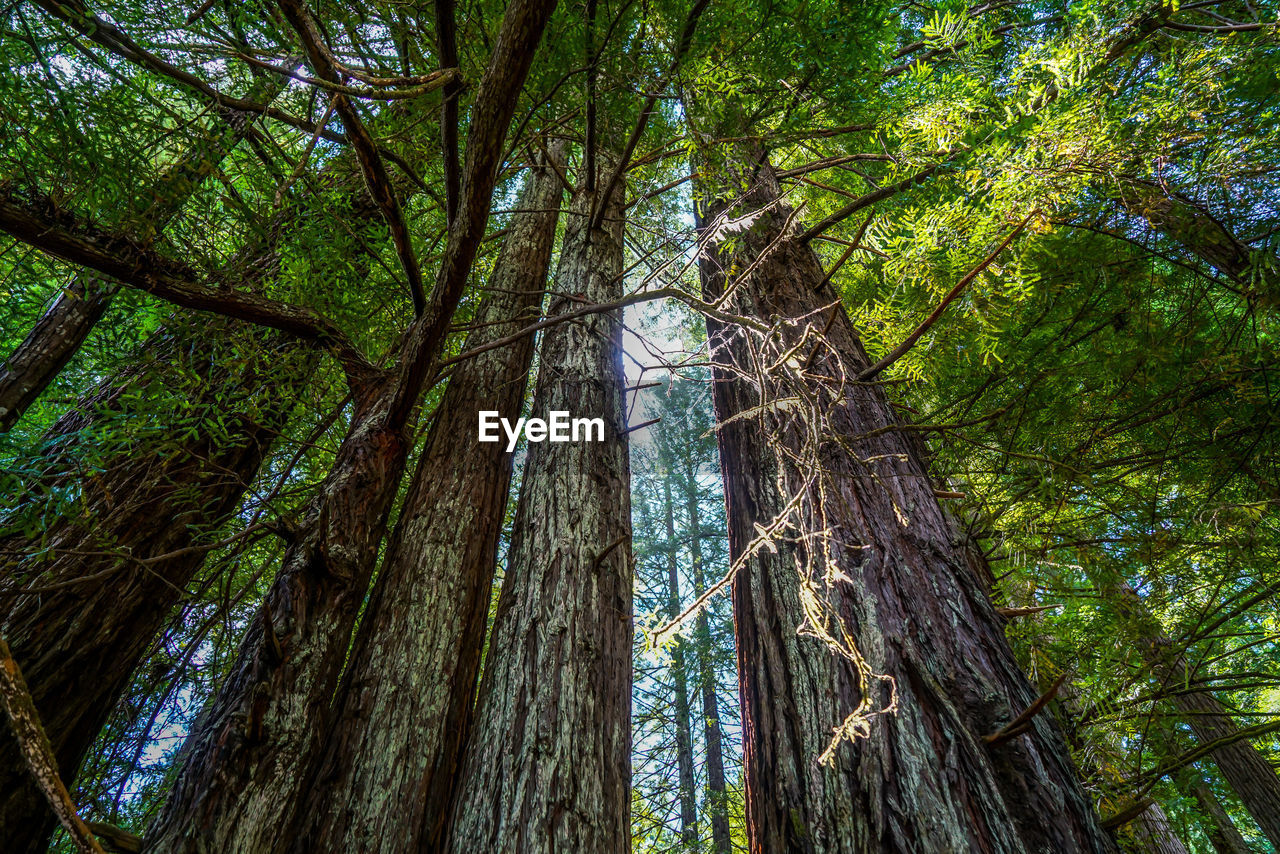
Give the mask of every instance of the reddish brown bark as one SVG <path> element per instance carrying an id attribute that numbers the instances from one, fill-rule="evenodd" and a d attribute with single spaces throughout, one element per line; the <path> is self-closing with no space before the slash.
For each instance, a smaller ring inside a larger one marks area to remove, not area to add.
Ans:
<path id="1" fill-rule="evenodd" d="M 504 443 L 477 443 L 477 413 L 491 409 L 514 421 L 522 408 L 535 341 L 531 335 L 458 364 L 438 407 L 385 560 L 357 634 L 318 772 L 304 793 L 310 808 L 304 809 L 295 851 L 346 850 L 386 854 L 437 849 L 470 724 L 490 601 L 498 541 L 507 504 L 512 462 Z M 509 335 L 537 319 L 544 292 L 562 191 L 559 177 L 548 167 L 533 171 L 490 279 L 486 296 L 464 349 L 478 347 Z M 553 145 L 553 155 L 563 164 L 563 148 Z"/>
<path id="2" fill-rule="evenodd" d="M 137 666 L 207 552 L 185 549 L 206 540 L 229 519 L 255 475 L 263 455 L 281 427 L 306 376 L 306 355 L 292 346 L 264 345 L 247 332 L 212 334 L 203 326 L 199 334 L 159 335 L 144 358 L 88 395 L 50 430 L 48 442 L 74 443 L 81 432 L 120 418 L 143 420 L 135 394 L 155 399 L 166 386 L 190 408 L 181 421 L 140 429 L 114 449 L 100 472 L 86 479 L 74 459 L 74 448 L 49 460 L 49 474 L 37 488 L 52 493 L 79 490 L 74 512 L 60 514 L 37 540 L 14 533 L 0 540 L 0 564 L 4 567 L 3 630 L 23 668 L 65 780 L 71 780 Z M 7 852 L 43 852 L 55 819 L 24 770 L 8 731 L 0 735 L 0 834 Z M 210 431 L 213 417 L 223 420 L 225 431 Z M 243 406 L 228 412 L 228 396 Z"/>
<path id="3" fill-rule="evenodd" d="M 1032 719 L 1029 732 L 994 748 L 982 741 L 1026 709 L 1036 697 L 1003 635 L 1002 624 L 955 544 L 922 463 L 900 430 L 881 386 L 848 382 L 870 363 L 813 250 L 800 243 L 771 167 L 763 159 L 748 165 L 740 211 L 759 212 L 730 247 L 715 241 L 702 258 L 706 298 L 725 298 L 724 309 L 769 329 L 708 320 L 715 371 L 714 391 L 732 556 L 746 556 L 761 527 L 789 518 L 785 537 L 745 559 L 733 586 L 741 685 L 747 818 L 752 852 L 1108 851 L 1111 845 L 1082 791 L 1061 735 L 1043 714 Z M 830 767 L 818 763 L 835 727 L 866 698 L 879 710 L 890 706 L 890 683 L 873 678 L 863 690 L 859 668 L 820 640 L 796 634 L 805 617 L 801 574 L 830 608 L 818 628 L 838 638 L 845 631 L 875 671 L 892 678 L 897 711 L 871 719 L 867 733 L 836 750 Z M 700 211 L 704 235 L 709 237 L 729 205 L 719 201 Z M 826 581 L 826 558 L 844 576 Z"/>
<path id="4" fill-rule="evenodd" d="M 408 428 L 460 300 L 487 223 L 498 166 L 516 102 L 555 0 L 513 0 L 507 9 L 472 109 L 462 198 L 436 282 L 424 312 L 410 328 L 392 369 L 355 377 L 351 423 L 331 469 L 300 520 L 259 619 L 250 625 L 231 673 L 198 728 L 189 737 L 182 771 L 165 807 L 151 830 L 149 851 L 264 852 L 288 847 L 278 828 L 293 825 L 300 787 L 307 779 L 330 718 L 330 705 L 409 452 Z"/>

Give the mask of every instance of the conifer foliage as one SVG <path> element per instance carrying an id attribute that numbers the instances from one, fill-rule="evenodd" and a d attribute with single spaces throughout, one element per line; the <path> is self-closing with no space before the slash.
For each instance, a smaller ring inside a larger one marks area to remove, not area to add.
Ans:
<path id="1" fill-rule="evenodd" d="M 0 6 L 0 777 L 0 851 L 237 852 L 712 852 L 1103 852 L 1240 854 L 1280 849 L 1280 242 L 1280 7 L 1269 0 L 1020 0 L 845 3 L 837 0 L 433 0 L 13 0 Z M 486 443 L 481 413 L 503 418 L 513 432 Z"/>

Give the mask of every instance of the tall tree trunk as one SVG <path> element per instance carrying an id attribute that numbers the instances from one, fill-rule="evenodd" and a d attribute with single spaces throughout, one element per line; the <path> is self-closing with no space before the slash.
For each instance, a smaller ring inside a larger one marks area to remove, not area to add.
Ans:
<path id="1" fill-rule="evenodd" d="M 192 547 L 228 521 L 255 476 L 266 449 L 278 433 L 307 374 L 309 355 L 293 345 L 270 344 L 243 330 L 233 335 L 228 321 L 212 336 L 207 326 L 175 336 L 161 332 L 143 360 L 103 384 L 51 428 L 48 442 L 72 443 L 81 432 L 115 421 L 147 417 L 132 412 L 137 394 L 153 397 L 165 386 L 191 407 L 181 422 L 143 430 L 122 442 L 96 474 L 84 478 L 80 466 L 64 454 L 50 459 L 50 476 L 39 488 L 52 493 L 80 490 L 75 513 L 61 512 L 45 533 L 34 540 L 15 532 L 0 540 L 0 559 L 5 580 L 3 631 L 24 671 L 65 780 L 70 781 L 128 683 L 132 673 L 208 551 Z M 0 834 L 6 852 L 43 852 L 55 818 L 26 772 L 8 728 L 0 736 Z M 224 422 L 222 431 L 207 428 L 215 417 Z M 227 399 L 235 399 L 240 406 L 228 412 Z"/>
<path id="2" fill-rule="evenodd" d="M 1222 740 L 1225 745 L 1214 750 L 1210 755 L 1223 777 L 1273 846 L 1280 850 L 1280 775 L 1264 755 L 1249 740 L 1239 737 L 1239 729 L 1225 705 L 1207 690 L 1193 690 L 1196 680 L 1184 657 L 1170 654 L 1170 641 L 1137 592 L 1125 582 L 1114 587 L 1113 601 L 1138 636 L 1143 656 L 1166 688 L 1172 689 L 1169 699 L 1202 745 Z"/>
<path id="3" fill-rule="evenodd" d="M 1133 840 L 1133 850 L 1138 854 L 1188 854 L 1187 849 L 1182 841 L 1175 833 L 1168 817 L 1159 804 L 1152 804 L 1129 824 L 1128 828 Z"/>
<path id="4" fill-rule="evenodd" d="M 702 255 L 705 296 L 748 323 L 708 320 L 715 374 L 714 392 L 732 557 L 743 560 L 733 584 L 741 688 L 747 820 L 752 852 L 1107 851 L 1112 847 L 1082 791 L 1060 732 L 1043 714 L 1032 718 L 1029 732 L 994 746 L 983 742 L 1031 705 L 1036 696 L 1017 663 L 993 608 L 956 546 L 921 462 L 900 430 L 881 385 L 849 381 L 870 363 L 814 251 L 798 241 L 771 165 L 761 156 L 749 165 L 742 209 L 759 214 L 739 224 L 734 249 L 726 246 L 719 217 L 731 204 L 717 200 L 701 212 L 702 234 L 713 243 Z M 853 738 L 820 761 L 838 724 Z M 752 543 L 773 525 L 783 535 Z"/>
<path id="5" fill-rule="evenodd" d="M 0 368 L 0 430 L 10 430 L 77 352 L 107 310 L 120 284 L 91 271 L 80 271 L 60 294 Z M 219 107 L 220 121 L 180 162 L 167 169 L 154 183 L 129 204 L 122 225 L 139 232 L 138 239 L 147 244 L 154 241 L 230 151 L 243 139 L 247 128 L 256 115 Z M 268 103 L 283 89 L 286 77 L 270 74 L 249 97 Z"/>
<path id="6" fill-rule="evenodd" d="M 1120 182 L 1117 193 L 1120 202 L 1131 214 L 1144 218 L 1158 231 L 1247 290 L 1250 296 L 1262 295 L 1274 304 L 1280 297 L 1280 261 L 1272 251 L 1256 249 L 1237 237 L 1223 222 L 1216 218 L 1201 204 L 1159 184 L 1136 180 Z"/>
<path id="7" fill-rule="evenodd" d="M 439 404 L 389 548 L 359 629 L 344 679 L 334 704 L 335 714 L 315 780 L 306 789 L 301 831 L 292 845 L 296 851 L 416 852 L 437 849 L 470 723 L 491 594 L 498 541 L 507 504 L 512 462 L 504 443 L 477 443 L 477 413 L 488 409 L 514 421 L 522 409 L 535 338 L 529 334 L 506 347 L 491 350 L 458 365 Z M 562 193 L 561 181 L 550 166 L 532 171 L 489 283 L 488 291 L 464 350 L 486 345 L 537 319 L 544 292 Z M 552 145 L 552 155 L 563 170 L 563 146 Z"/>
<path id="8" fill-rule="evenodd" d="M 703 732 L 706 752 L 707 802 L 712 834 L 712 851 L 716 854 L 730 854 L 732 847 L 728 818 L 722 730 L 717 697 L 717 680 L 714 668 L 714 648 L 708 615 L 704 609 L 697 614 L 695 625 L 695 639 L 698 664 L 698 678 L 702 704 Z M 690 466 L 685 469 L 685 500 L 690 532 L 691 576 L 697 592 L 701 594 L 706 588 L 702 544 L 700 504 L 695 470 Z"/>
<path id="9" fill-rule="evenodd" d="M 1203 828 L 1217 854 L 1251 854 L 1251 849 L 1210 787 L 1203 780 L 1199 780 L 1191 788 L 1191 793 L 1202 811 L 1208 819 Z"/>
<path id="10" fill-rule="evenodd" d="M 391 370 L 369 370 L 351 377 L 354 404 L 349 430 L 338 449 L 335 462 L 300 519 L 260 616 L 249 625 L 232 671 L 184 748 L 185 760 L 173 790 L 149 833 L 148 852 L 266 852 L 289 845 L 279 829 L 293 826 L 301 785 L 306 781 L 329 723 L 331 704 L 358 612 L 362 604 L 410 448 L 409 428 L 424 387 L 433 374 L 452 316 L 463 294 L 486 226 L 499 167 L 516 102 L 556 0 L 511 0 L 471 109 L 462 196 L 434 288 L 420 316 L 408 329 Z"/>
<path id="11" fill-rule="evenodd" d="M 683 639 L 677 638 L 673 651 L 674 704 L 681 825 L 681 839 L 686 850 L 694 850 L 698 840 L 697 812 L 687 666 L 687 650 Z M 663 480 L 664 521 L 666 533 L 668 618 L 673 619 L 682 612 L 672 491 L 670 480 L 670 467 L 666 465 Z"/>
<path id="12" fill-rule="evenodd" d="M 623 853 L 630 849 L 630 714 L 632 619 L 629 471 L 624 409 L 620 319 L 616 311 L 550 327 L 543 340 L 533 414 L 541 418 L 556 410 L 605 421 L 605 441 L 531 443 L 473 731 L 455 801 L 448 849 L 459 854 L 486 851 L 525 854 L 577 851 Z M 588 228 L 597 194 L 584 179 L 573 197 L 566 225 L 550 314 L 560 314 L 580 305 L 573 297 L 599 303 L 619 298 L 622 288 L 622 192 L 615 192 L 599 229 Z"/>

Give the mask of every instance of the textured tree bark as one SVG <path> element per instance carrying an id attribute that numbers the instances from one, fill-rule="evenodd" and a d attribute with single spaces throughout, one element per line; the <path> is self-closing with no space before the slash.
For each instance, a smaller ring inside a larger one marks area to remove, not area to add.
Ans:
<path id="1" fill-rule="evenodd" d="M 300 519 L 259 618 L 249 626 L 231 673 L 186 744 L 184 763 L 171 794 L 148 834 L 148 852 L 265 852 L 287 844 L 279 830 L 294 824 L 300 786 L 306 781 L 330 719 L 330 707 L 358 611 L 362 605 L 410 447 L 409 426 L 428 378 L 432 375 L 452 317 L 463 294 L 487 222 L 500 160 L 516 102 L 556 0 L 511 0 L 472 108 L 462 198 L 432 294 L 423 313 L 409 329 L 392 369 L 354 378 L 351 422 L 332 467 Z"/>
<path id="2" fill-rule="evenodd" d="M 59 455 L 50 460 L 50 474 L 41 487 L 51 491 L 80 490 L 77 512 L 60 514 L 45 533 L 31 540 L 15 532 L 0 542 L 0 557 L 5 583 L 3 630 L 23 668 L 64 779 L 70 781 L 127 684 L 132 673 L 205 556 L 205 550 L 182 552 L 227 522 L 254 477 L 267 447 L 278 433 L 307 374 L 308 355 L 293 345 L 268 345 L 241 329 L 238 340 L 228 322 L 176 337 L 161 332 L 143 360 L 104 383 L 53 426 L 47 439 L 66 442 L 92 425 L 131 417 L 132 395 L 170 386 L 191 406 L 196 429 L 190 436 L 171 424 L 140 433 L 116 450 L 98 473 L 89 478 Z M 7 732 L 0 736 L 0 834 L 7 852 L 42 852 L 55 819 L 23 769 L 15 744 Z M 227 426 L 221 434 L 200 428 L 199 419 L 217 414 Z M 231 350 L 251 348 L 248 360 Z M 228 412 L 228 398 L 241 405 Z"/>
<path id="3" fill-rule="evenodd" d="M 1137 592 L 1129 585 L 1122 583 L 1115 587 L 1113 601 L 1140 638 L 1141 649 L 1147 662 L 1171 692 L 1170 700 L 1202 745 L 1221 740 L 1230 741 L 1210 754 L 1223 777 L 1272 845 L 1280 851 L 1280 777 L 1265 756 L 1246 739 L 1239 738 L 1239 730 L 1226 707 L 1210 692 L 1193 690 L 1196 681 L 1186 661 L 1181 655 L 1171 656 L 1169 640 Z"/>
<path id="4" fill-rule="evenodd" d="M 554 852 L 627 852 L 630 847 L 630 716 L 632 618 L 629 471 L 624 409 L 620 319 L 615 311 L 549 327 L 543 340 L 533 414 L 539 418 L 556 409 L 605 420 L 605 442 L 531 443 L 473 731 L 455 801 L 448 850 L 461 854 L 495 850 L 510 854 L 550 854 Z M 576 308 L 575 298 L 601 303 L 620 297 L 622 285 L 622 192 L 616 192 L 599 229 L 588 228 L 596 192 L 582 186 L 575 192 L 566 224 L 550 315 Z"/>
<path id="5" fill-rule="evenodd" d="M 1030 732 L 994 747 L 982 741 L 1030 706 L 1036 696 L 1013 656 L 991 604 L 957 548 L 922 463 L 902 434 L 881 386 L 848 381 L 870 363 L 813 250 L 794 239 L 793 213 L 781 203 L 777 178 L 763 157 L 753 159 L 731 196 L 746 188 L 732 243 L 716 218 L 731 206 L 718 200 L 699 213 L 703 236 L 712 243 L 701 258 L 705 296 L 768 330 L 708 319 L 715 373 L 714 395 L 732 556 L 745 559 L 733 582 L 742 703 L 747 822 L 752 852 L 1063 852 L 1112 850 L 1082 790 L 1061 735 L 1043 714 L 1032 718 Z M 863 734 L 834 750 L 830 765 L 819 764 L 834 731 L 865 700 L 871 711 L 896 709 L 865 721 L 847 721 Z M 780 518 L 788 521 L 768 548 L 754 548 L 751 542 Z M 835 639 L 844 653 L 796 629 L 802 624 Z M 856 665 L 853 646 L 868 658 L 865 667 Z M 893 679 L 866 678 L 867 667 Z"/>
<path id="6" fill-rule="evenodd" d="M 387 854 L 438 849 L 463 747 L 469 730 L 491 595 L 497 547 L 507 503 L 512 463 L 504 443 L 477 443 L 477 412 L 491 409 L 514 421 L 522 407 L 535 340 L 530 334 L 506 347 L 492 350 L 459 364 L 437 409 L 394 534 L 362 621 L 337 698 L 334 718 L 315 780 L 304 789 L 307 802 L 293 847 L 298 852 L 337 850 Z M 555 172 L 545 166 L 532 172 L 488 285 L 489 290 L 464 349 L 478 347 L 511 334 L 539 317 L 563 187 Z M 563 170 L 563 146 L 552 145 L 552 154 Z"/>
<path id="7" fill-rule="evenodd" d="M 11 429 L 80 348 L 108 308 L 121 284 L 91 271 L 81 271 L 58 297 L 0 368 L 0 430 Z M 247 127 L 257 115 L 220 107 L 221 123 L 181 161 L 169 169 L 130 205 L 123 224 L 140 232 L 139 237 L 145 244 L 153 242 L 196 191 L 200 183 L 217 169 L 217 164 L 242 140 Z M 249 97 L 269 103 L 284 87 L 285 77 L 273 75 Z"/>
<path id="8" fill-rule="evenodd" d="M 690 706 L 687 666 L 688 652 L 683 639 L 677 638 L 673 651 L 674 704 L 680 812 L 681 816 L 681 839 L 686 849 L 692 850 L 698 839 L 697 806 L 695 792 Z M 672 492 L 668 465 L 668 474 L 663 480 L 663 497 L 664 521 L 667 538 L 667 569 L 668 619 L 674 619 L 682 612 Z"/>
<path id="9" fill-rule="evenodd" d="M 1129 824 L 1128 830 L 1133 840 L 1133 850 L 1138 854 L 1188 854 L 1187 849 L 1182 841 L 1176 834 L 1165 812 L 1158 803 L 1150 806 Z"/>
<path id="10" fill-rule="evenodd" d="M 1205 782 L 1200 781 L 1191 787 L 1191 792 L 1197 803 L 1209 820 L 1203 827 L 1217 854 L 1251 854 L 1251 849 L 1214 793 Z"/>
<path id="11" fill-rule="evenodd" d="M 717 681 L 714 669 L 713 646 L 707 611 L 703 610 L 697 614 L 695 625 L 695 639 L 698 664 L 698 677 L 702 706 L 703 731 L 706 750 L 707 802 L 712 834 L 712 853 L 717 854 L 731 854 L 732 845 L 729 827 L 723 751 L 723 738 L 717 698 Z M 695 471 L 691 466 L 685 469 L 685 497 L 690 529 L 691 573 L 692 579 L 699 593 L 706 589 L 703 558 L 699 498 Z"/>

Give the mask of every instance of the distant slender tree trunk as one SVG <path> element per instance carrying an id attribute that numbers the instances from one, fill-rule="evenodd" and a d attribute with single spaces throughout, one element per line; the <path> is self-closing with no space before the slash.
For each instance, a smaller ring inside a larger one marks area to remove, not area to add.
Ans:
<path id="1" fill-rule="evenodd" d="M 687 850 L 693 850 L 698 840 L 697 814 L 687 666 L 687 650 L 683 639 L 677 638 L 672 653 L 673 657 L 672 676 L 674 683 L 674 704 L 680 809 L 681 813 L 681 840 Z M 668 466 L 663 473 L 663 502 L 666 537 L 668 618 L 673 620 L 682 611 L 670 471 Z"/>
<path id="2" fill-rule="evenodd" d="M 10 429 L 74 356 L 108 308 L 120 285 L 91 271 L 81 271 L 70 282 L 0 368 L 0 430 Z M 153 242 L 199 188 L 200 183 L 217 169 L 218 165 L 243 138 L 247 128 L 256 115 L 220 107 L 221 120 L 182 160 L 165 171 L 156 182 L 128 205 L 123 226 L 139 232 L 138 239 L 145 243 Z M 283 89 L 286 77 L 271 74 L 249 97 L 268 103 Z"/>
<path id="3" fill-rule="evenodd" d="M 714 666 L 715 654 L 708 616 L 705 609 L 698 613 L 695 624 L 695 647 L 698 663 L 698 678 L 701 697 L 704 737 L 706 753 L 707 802 L 712 834 L 712 851 L 716 854 L 730 854 L 732 847 L 728 819 L 722 731 L 717 696 L 717 682 Z M 706 589 L 702 546 L 700 505 L 695 471 L 689 466 L 685 472 L 685 500 L 690 532 L 691 576 L 698 593 Z"/>
<path id="4" fill-rule="evenodd" d="M 764 157 L 752 157 L 730 192 L 708 194 L 711 199 L 734 197 L 745 187 L 742 209 L 759 214 L 738 224 L 732 250 L 717 239 L 718 215 L 731 209 L 727 201 L 713 201 L 700 211 L 701 234 L 714 242 L 701 256 L 705 297 L 724 301 L 724 310 L 768 327 L 768 331 L 708 318 L 731 555 L 750 555 L 736 576 L 733 589 L 741 686 L 747 819 L 752 852 L 1107 851 L 1112 847 L 1080 785 L 1061 735 L 1043 714 L 1032 719 L 1029 732 L 993 747 L 982 741 L 1031 705 L 1036 696 L 1017 664 L 993 608 L 956 546 L 921 462 L 903 436 L 881 385 L 848 381 L 870 363 L 814 251 L 798 242 L 775 175 Z M 874 710 L 890 706 L 890 684 L 865 677 L 850 656 L 798 631 L 808 609 L 811 628 L 853 641 L 875 670 L 894 679 L 896 711 L 872 718 L 854 743 L 838 746 L 828 766 L 818 763 L 836 727 L 866 699 Z M 752 541 L 779 518 L 789 519 L 785 537 L 753 550 Z"/>
<path id="5" fill-rule="evenodd" d="M 1280 777 L 1265 756 L 1247 739 L 1239 738 L 1239 730 L 1226 707 L 1209 690 L 1191 690 L 1196 682 L 1185 658 L 1180 655 L 1170 658 L 1169 649 L 1170 641 L 1135 590 L 1125 583 L 1116 586 L 1114 598 L 1117 607 L 1140 638 L 1143 656 L 1167 688 L 1172 689 L 1169 699 L 1202 745 L 1221 740 L 1230 741 L 1210 754 L 1223 777 L 1273 846 L 1280 850 Z"/>
<path id="6" fill-rule="evenodd" d="M 1224 808 L 1208 784 L 1201 780 L 1191 787 L 1191 793 L 1209 821 L 1203 827 L 1217 854 L 1251 854 L 1251 849 Z"/>
<path id="7" fill-rule="evenodd" d="M 632 620 L 629 472 L 624 408 L 620 317 L 613 311 L 550 327 L 543 340 L 533 416 L 544 417 L 556 410 L 605 421 L 604 442 L 531 443 L 472 736 L 455 802 L 448 850 L 458 853 L 551 854 L 555 852 L 627 852 L 630 847 L 630 716 Z M 572 297 L 598 303 L 618 298 L 622 291 L 622 189 L 616 191 L 599 229 L 588 228 L 597 193 L 584 178 L 573 195 L 549 315 L 561 314 L 581 304 Z"/>
<path id="8" fill-rule="evenodd" d="M 477 413 L 488 409 L 514 421 L 521 412 L 535 338 L 530 335 L 457 365 L 437 410 L 384 562 L 359 629 L 350 661 L 335 703 L 334 718 L 315 779 L 305 790 L 300 832 L 291 843 L 296 852 L 349 851 L 410 854 L 437 849 L 470 723 L 491 594 L 497 547 L 507 503 L 512 461 L 504 443 L 477 443 Z M 545 165 L 532 172 L 489 282 L 486 296 L 464 349 L 479 347 L 516 332 L 539 317 L 563 188 L 553 169 Z M 552 144 L 552 156 L 563 170 L 563 146 Z"/>
<path id="9" fill-rule="evenodd" d="M 1120 202 L 1131 214 L 1144 218 L 1158 231 L 1253 294 L 1264 295 L 1273 301 L 1280 298 L 1280 261 L 1272 251 L 1258 249 L 1239 239 L 1223 222 L 1216 218 L 1202 204 L 1158 184 L 1134 180 L 1121 183 L 1117 194 Z"/>
<path id="10" fill-rule="evenodd" d="M 353 405 L 350 425 L 331 468 L 300 517 L 260 616 L 250 623 L 229 676 L 186 743 L 183 764 L 174 787 L 148 835 L 148 852 L 217 852 L 255 854 L 288 846 L 279 829 L 294 825 L 300 787 L 307 779 L 328 725 L 333 697 L 411 447 L 409 428 L 420 399 L 438 361 L 453 314 L 464 293 L 487 224 L 500 163 L 516 102 L 556 0 L 511 0 L 472 105 L 460 203 L 434 287 L 420 315 L 407 330 L 390 369 L 358 368 L 351 377 Z"/>
<path id="11" fill-rule="evenodd" d="M 229 322 L 215 324 L 221 332 L 160 334 L 136 364 L 103 384 L 51 428 L 47 441 L 73 442 L 85 428 L 147 416 L 133 413 L 132 395 L 154 396 L 165 386 L 182 395 L 190 419 L 141 432 L 115 450 L 100 471 L 88 477 L 58 454 L 49 461 L 52 474 L 42 488 L 55 492 L 78 490 L 77 512 L 61 514 L 34 540 L 15 532 L 0 540 L 0 566 L 4 567 L 3 631 L 22 667 L 65 780 L 70 781 L 127 685 L 134 670 L 205 557 L 206 549 L 190 549 L 226 523 L 240 502 L 306 378 L 309 355 L 294 345 L 268 344 L 244 330 L 232 334 Z M 7 726 L 0 735 L 0 834 L 5 852 L 43 852 L 55 819 L 23 767 Z M 200 422 L 218 417 L 226 429 L 216 433 Z"/>

